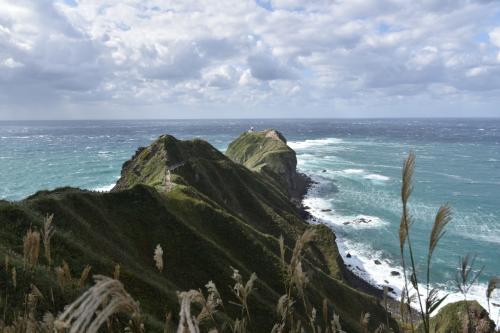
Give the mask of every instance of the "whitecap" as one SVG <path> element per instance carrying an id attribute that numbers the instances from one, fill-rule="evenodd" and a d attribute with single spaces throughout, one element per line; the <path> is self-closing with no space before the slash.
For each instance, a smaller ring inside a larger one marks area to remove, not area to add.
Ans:
<path id="1" fill-rule="evenodd" d="M 325 224 L 329 225 L 335 228 L 367 229 L 372 228 L 378 228 L 387 225 L 388 222 L 378 217 L 361 214 L 348 216 L 337 214 L 332 204 L 332 200 L 327 200 L 319 197 L 307 196 L 303 201 L 304 206 L 310 207 L 307 209 L 312 215 L 320 220 Z"/>
<path id="2" fill-rule="evenodd" d="M 390 178 L 386 176 L 378 174 L 367 174 L 369 175 L 365 175 L 363 178 L 375 181 L 388 181 Z"/>
<path id="3" fill-rule="evenodd" d="M 390 294 L 394 299 L 399 299 L 404 285 L 404 277 L 402 267 L 396 262 L 390 259 L 383 251 L 374 249 L 368 244 L 355 242 L 344 237 L 342 232 L 336 232 L 336 243 L 344 262 L 349 270 L 375 287 L 382 289 L 386 286 L 391 288 Z M 315 191 L 312 189 L 311 194 L 304 199 L 304 205 L 309 206 L 308 210 L 313 217 L 311 223 L 321 223 L 330 226 L 335 232 L 347 228 L 355 228 L 380 227 L 387 223 L 378 217 L 365 215 L 349 216 L 343 216 L 337 213 L 334 209 L 331 200 L 327 200 L 313 195 Z M 434 285 L 440 289 L 438 293 L 440 297 L 449 294 L 447 298 L 433 314 L 437 314 L 440 308 L 446 305 L 463 299 L 462 295 L 445 284 Z M 487 309 L 486 288 L 486 284 L 482 283 L 473 286 L 469 293 L 472 299 L 477 300 L 483 307 Z M 372 221 L 369 223 L 351 223 L 346 226 L 345 221 L 356 219 L 364 218 Z M 492 319 L 497 321 L 497 325 L 499 325 L 500 311 L 492 308 L 493 312 Z M 418 284 L 420 292 L 425 294 L 425 285 Z M 413 301 L 412 305 L 416 310 L 419 306 L 417 301 Z M 410 285 L 410 294 L 415 292 Z M 498 316 L 494 311 L 498 311 Z"/>
<path id="4" fill-rule="evenodd" d="M 334 138 L 327 138 L 323 139 L 310 139 L 302 141 L 292 141 L 288 142 L 288 146 L 293 149 L 303 149 L 317 146 L 321 146 L 342 143 L 344 141 L 342 139 Z"/>
<path id="5" fill-rule="evenodd" d="M 363 169 L 346 169 L 341 171 L 344 173 L 347 174 L 361 174 L 365 173 L 365 170 Z"/>
<path id="6" fill-rule="evenodd" d="M 102 192 L 109 192 L 116 184 L 114 183 L 112 184 L 110 184 L 94 188 L 93 190 L 95 191 Z"/>
<path id="7" fill-rule="evenodd" d="M 359 243 L 355 243 L 345 239 L 337 239 L 338 248 L 345 263 L 352 272 L 366 281 L 382 290 L 386 286 L 392 288 L 391 296 L 397 299 L 401 297 L 401 292 L 404 286 L 404 277 L 402 267 L 388 259 L 384 255 L 382 251 L 376 251 L 367 245 Z M 433 315 L 437 314 L 440 309 L 447 304 L 463 300 L 463 295 L 452 289 L 446 284 L 437 284 L 433 286 L 439 288 L 438 294 L 441 298 L 448 293 L 446 300 L 434 311 Z M 487 285 L 483 283 L 479 283 L 472 286 L 468 294 L 468 298 L 476 300 L 486 309 L 488 309 L 487 304 L 486 293 Z M 425 284 L 418 284 L 420 293 L 425 295 L 426 289 Z M 492 312 L 491 319 L 496 320 L 499 326 L 498 316 L 492 307 Z M 412 303 L 412 307 L 418 309 L 419 305 L 417 299 Z M 414 293 L 414 289 L 409 292 Z M 500 314 L 500 309 L 496 311 Z"/>

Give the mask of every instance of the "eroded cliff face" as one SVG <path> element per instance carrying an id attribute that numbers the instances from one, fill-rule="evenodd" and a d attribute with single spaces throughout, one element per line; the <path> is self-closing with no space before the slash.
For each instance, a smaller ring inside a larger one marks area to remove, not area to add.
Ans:
<path id="1" fill-rule="evenodd" d="M 295 152 L 288 146 L 285 137 L 279 132 L 273 129 L 270 129 L 258 132 L 250 131 L 244 133 L 229 145 L 226 155 L 234 161 L 243 164 L 248 168 L 262 174 L 279 183 L 290 197 L 294 199 L 299 199 L 306 191 L 307 186 L 309 182 L 308 177 L 297 172 L 297 160 Z"/>
<path id="2" fill-rule="evenodd" d="M 296 155 L 286 144 L 286 140 L 275 130 L 239 138 L 231 147 L 233 161 L 203 140 L 181 141 L 167 135 L 160 137 L 148 147 L 140 149 L 123 167 L 122 176 L 111 193 L 100 193 L 68 188 L 40 192 L 20 202 L 0 202 L 0 256 L 11 256 L 10 264 L 22 272 L 22 236 L 30 227 L 41 231 L 44 216 L 53 213 L 56 233 L 52 242 L 53 251 L 52 268 L 63 265 L 63 260 L 76 276 L 89 264 L 93 274 L 112 275 L 116 264 L 120 264 L 120 279 L 133 297 L 140 302 L 148 331 L 161 332 L 166 308 L 178 314 L 177 291 L 202 288 L 209 280 L 217 284 L 224 300 L 231 300 L 231 267 L 237 268 L 246 279 L 253 272 L 257 273 L 256 291 L 249 301 L 252 314 L 251 332 L 269 332 L 277 319 L 275 306 L 283 291 L 283 272 L 280 264 L 279 237 L 283 235 L 288 255 L 292 250 L 296 240 L 307 228 L 315 228 L 316 235 L 306 253 L 304 268 L 310 278 L 307 292 L 310 300 L 319 310 L 325 299 L 340 317 L 344 329 L 349 332 L 361 331 L 359 320 L 362 311 L 371 313 L 371 329 L 386 321 L 386 313 L 375 298 L 354 290 L 343 281 L 341 260 L 335 242 L 335 235 L 326 226 L 310 226 L 302 218 L 295 204 L 291 203 L 290 192 L 296 187 Z M 8 318 L 17 310 L 23 309 L 23 299 L 33 282 L 44 295 L 54 294 L 53 301 L 39 304 L 37 316 L 41 317 L 45 311 L 60 311 L 88 286 L 69 285 L 62 290 L 58 285 L 58 277 L 42 257 L 34 275 L 18 275 L 16 293 L 9 296 Z M 157 243 L 162 245 L 166 268 L 160 273 L 154 266 L 152 256 Z M 11 274 L 0 270 L 1 285 L 11 284 Z M 228 305 L 225 310 L 234 318 L 241 312 L 239 308 Z M 238 157 L 243 164 L 235 162 Z"/>

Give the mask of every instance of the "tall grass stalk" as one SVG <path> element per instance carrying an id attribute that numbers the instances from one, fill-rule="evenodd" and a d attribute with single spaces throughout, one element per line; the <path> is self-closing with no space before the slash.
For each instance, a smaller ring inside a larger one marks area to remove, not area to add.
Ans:
<path id="1" fill-rule="evenodd" d="M 241 307 L 242 315 L 246 314 L 247 320 L 250 321 L 250 313 L 248 305 L 248 298 L 250 294 L 254 291 L 254 284 L 257 279 L 257 275 L 253 272 L 250 277 L 245 284 L 242 277 L 238 270 L 233 268 L 233 272 L 232 277 L 235 283 L 232 288 L 233 293 L 240 302 L 238 305 Z"/>
<path id="2" fill-rule="evenodd" d="M 312 229 L 308 229 L 297 239 L 289 262 L 286 261 L 286 249 L 283 237 L 279 238 L 280 257 L 284 278 L 285 293 L 280 299 L 278 303 L 278 313 L 280 318 L 279 322 L 274 325 L 277 332 L 282 332 L 287 325 L 287 320 L 290 331 L 294 330 L 295 323 L 292 315 L 293 311 L 291 311 L 296 301 L 294 297 L 294 292 L 303 305 L 304 312 L 307 317 L 311 332 L 315 333 L 317 329 L 315 325 L 315 310 L 308 302 L 305 293 L 305 289 L 309 281 L 307 276 L 302 267 L 303 251 L 315 237 L 315 231 Z"/>
<path id="3" fill-rule="evenodd" d="M 52 214 L 45 217 L 42 231 L 41 231 L 44 249 L 44 253 L 48 263 L 48 265 L 50 268 L 52 264 L 51 251 L 51 240 L 55 232 L 55 228 L 53 224 L 53 219 L 54 215 Z"/>
<path id="4" fill-rule="evenodd" d="M 447 295 L 443 297 L 439 297 L 437 289 L 431 287 L 431 277 L 432 257 L 437 246 L 440 240 L 445 234 L 445 227 L 451 222 L 452 218 L 451 208 L 447 205 L 442 205 L 438 210 L 432 228 L 429 239 L 429 244 L 426 263 L 426 296 L 424 301 L 420 292 L 419 282 L 413 249 L 411 239 L 411 226 L 413 222 L 410 215 L 408 205 L 409 199 L 413 190 L 413 179 L 415 168 L 415 162 L 416 158 L 414 153 L 410 152 L 403 165 L 402 178 L 401 198 L 402 202 L 402 216 L 399 230 L 400 250 L 402 263 L 404 274 L 404 282 L 405 284 L 403 293 L 406 297 L 410 307 L 412 299 L 409 290 L 410 282 L 415 290 L 420 310 L 420 315 L 425 333 L 430 333 L 430 316 L 439 306 L 446 299 Z M 409 267 L 405 259 L 405 248 L 407 248 L 410 260 Z M 412 333 L 414 330 L 411 307 L 409 311 Z M 411 269 L 408 277 L 407 268 Z"/>
<path id="5" fill-rule="evenodd" d="M 459 257 L 459 267 L 456 274 L 455 279 L 455 285 L 463 295 L 466 307 L 468 321 L 467 326 L 467 331 L 470 333 L 472 332 L 472 319 L 470 315 L 469 303 L 468 302 L 467 295 L 469 291 L 472 286 L 477 280 L 483 271 L 484 267 L 474 273 L 473 267 L 476 259 L 476 257 L 469 254 L 464 257 Z"/>
<path id="6" fill-rule="evenodd" d="M 404 161 L 402 173 L 402 186 L 401 190 L 402 210 L 402 215 L 399 230 L 400 250 L 402 262 L 404 279 L 404 287 L 407 298 L 408 304 L 411 305 L 408 279 L 407 272 L 407 266 L 404 253 L 405 248 L 405 244 L 407 244 L 410 254 L 412 271 L 412 281 L 415 270 L 415 265 L 413 257 L 413 252 L 409 233 L 412 222 L 408 209 L 408 201 L 413 190 L 413 178 L 415 167 L 415 162 L 416 158 L 414 153 L 410 152 L 406 160 Z M 425 322 L 425 318 L 419 291 L 417 289 L 417 294 L 423 321 Z M 414 331 L 412 312 L 410 308 L 410 322 L 412 333 Z"/>
<path id="7" fill-rule="evenodd" d="M 158 271 L 162 272 L 164 267 L 163 252 L 163 250 L 159 243 L 157 245 L 154 251 L 153 259 L 158 270 Z"/>
<path id="8" fill-rule="evenodd" d="M 30 226 L 23 240 L 24 267 L 26 269 L 30 270 L 34 269 L 38 262 L 39 255 L 40 249 L 40 233 L 36 231 L 33 231 Z"/>

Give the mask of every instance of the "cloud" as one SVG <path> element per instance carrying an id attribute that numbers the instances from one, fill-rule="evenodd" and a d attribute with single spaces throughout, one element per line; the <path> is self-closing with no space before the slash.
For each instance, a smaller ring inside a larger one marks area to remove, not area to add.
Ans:
<path id="1" fill-rule="evenodd" d="M 21 63 L 16 61 L 12 58 L 8 58 L 3 61 L 2 65 L 9 68 L 17 68 L 25 66 Z"/>
<path id="2" fill-rule="evenodd" d="M 500 48 L 500 27 L 498 27 L 494 29 L 489 33 L 489 37 L 491 41 L 491 43 Z"/>
<path id="3" fill-rule="evenodd" d="M 310 108 L 320 116 L 334 116 L 336 112 L 347 114 L 361 103 L 364 110 L 384 108 L 391 109 L 395 98 L 400 103 L 427 100 L 431 104 L 438 100 L 440 106 L 459 100 L 466 106 L 484 98 L 494 105 L 499 103 L 490 92 L 500 90 L 500 5 L 498 1 L 474 0 L 310 0 L 211 1 L 207 0 L 164 1 L 62 0 L 0 0 L 0 118 L 12 109 L 21 110 L 26 117 L 35 116 L 28 110 L 50 107 L 54 114 L 64 117 L 75 110 L 89 110 L 88 117 L 106 116 L 106 109 L 119 109 L 131 116 L 141 106 L 190 111 L 197 108 L 207 110 L 207 116 L 225 114 L 226 110 L 263 110 L 263 115 L 269 115 L 268 110 L 289 110 L 290 116 L 300 115 L 303 108 Z"/>
<path id="4" fill-rule="evenodd" d="M 224 89 L 228 89 L 234 86 L 239 78 L 237 70 L 233 67 L 229 65 L 224 65 L 217 68 L 212 69 L 204 75 L 204 79 L 207 84 L 207 86 L 220 88 Z"/>
<path id="5" fill-rule="evenodd" d="M 284 80 L 288 80 L 296 78 L 296 75 L 294 74 L 292 69 L 285 64 L 280 62 L 275 58 L 269 55 L 259 54 L 248 57 L 248 64 L 251 73 L 254 78 L 261 80 L 267 81 L 283 79 Z"/>

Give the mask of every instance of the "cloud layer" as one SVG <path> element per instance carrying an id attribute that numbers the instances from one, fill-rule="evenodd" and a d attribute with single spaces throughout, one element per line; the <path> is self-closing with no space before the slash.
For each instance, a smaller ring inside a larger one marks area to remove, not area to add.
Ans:
<path id="1" fill-rule="evenodd" d="M 500 100 L 500 5 L 499 1 L 445 0 L 230 0 L 211 1 L 119 0 L 0 0 L 0 118 L 60 118 L 171 117 L 356 116 L 500 115 L 496 110 Z"/>

